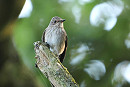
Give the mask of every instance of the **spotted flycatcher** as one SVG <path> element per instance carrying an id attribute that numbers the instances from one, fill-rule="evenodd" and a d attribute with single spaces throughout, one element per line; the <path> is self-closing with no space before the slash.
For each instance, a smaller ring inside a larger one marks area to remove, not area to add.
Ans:
<path id="1" fill-rule="evenodd" d="M 48 44 L 50 49 L 55 55 L 59 57 L 60 61 L 63 62 L 63 58 L 64 59 L 67 48 L 67 35 L 65 29 L 64 31 L 63 21 L 64 23 L 65 19 L 63 19 L 57 16 L 56 16 L 52 18 L 49 25 L 48 26 L 43 33 L 42 37 L 42 41 Z"/>

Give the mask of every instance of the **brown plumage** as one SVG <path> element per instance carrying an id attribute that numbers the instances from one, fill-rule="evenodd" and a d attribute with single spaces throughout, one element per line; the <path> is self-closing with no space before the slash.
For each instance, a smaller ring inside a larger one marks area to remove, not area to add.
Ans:
<path id="1" fill-rule="evenodd" d="M 59 57 L 60 61 L 63 62 L 63 58 L 64 59 L 67 48 L 67 35 L 64 29 L 63 24 L 63 23 L 65 20 L 57 16 L 56 16 L 52 18 L 49 25 L 48 26 L 43 33 L 42 40 L 44 42 L 45 42 L 49 45 L 50 49 L 55 55 Z"/>

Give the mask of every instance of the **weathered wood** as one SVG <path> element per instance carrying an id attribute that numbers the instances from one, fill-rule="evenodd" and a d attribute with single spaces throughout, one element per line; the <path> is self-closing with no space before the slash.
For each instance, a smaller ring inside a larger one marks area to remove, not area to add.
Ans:
<path id="1" fill-rule="evenodd" d="M 48 48 L 45 44 L 40 42 L 41 41 L 36 41 L 38 42 L 34 42 L 36 57 L 35 55 L 36 61 L 36 63 L 41 72 L 42 72 L 55 87 L 79 87 L 77 83 L 75 81 L 71 74 L 68 72 L 67 68 L 65 68 L 59 60 Z"/>

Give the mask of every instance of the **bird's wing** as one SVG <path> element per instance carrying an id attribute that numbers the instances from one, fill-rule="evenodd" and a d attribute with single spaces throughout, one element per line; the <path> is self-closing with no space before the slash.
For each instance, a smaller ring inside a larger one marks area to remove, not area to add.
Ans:
<path id="1" fill-rule="evenodd" d="M 66 35 L 65 46 L 63 53 L 59 55 L 60 62 L 62 63 L 66 53 L 67 47 L 67 41 L 68 39 Z"/>
<path id="2" fill-rule="evenodd" d="M 45 36 L 46 28 L 43 33 L 42 38 L 41 37 L 42 42 L 45 42 Z"/>

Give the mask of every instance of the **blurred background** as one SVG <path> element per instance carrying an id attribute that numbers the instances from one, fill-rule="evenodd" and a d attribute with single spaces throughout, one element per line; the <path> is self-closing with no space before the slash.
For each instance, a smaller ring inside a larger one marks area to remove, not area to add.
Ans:
<path id="1" fill-rule="evenodd" d="M 65 60 L 64 60 L 63 64 L 69 71 L 75 79 L 78 84 L 82 87 L 130 87 L 130 0 L 25 0 L 0 0 L 0 87 L 51 87 L 49 82 L 41 73 L 35 66 L 35 56 L 33 43 L 36 41 L 41 41 L 41 37 L 44 30 L 48 25 L 52 17 L 57 16 L 67 20 L 64 23 L 64 27 L 67 33 L 68 37 L 68 47 Z"/>

